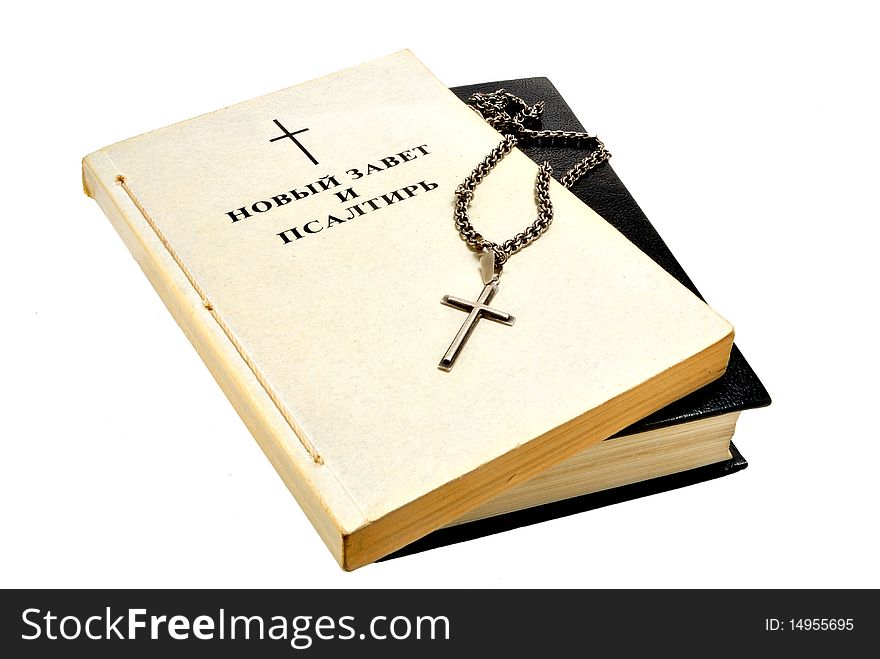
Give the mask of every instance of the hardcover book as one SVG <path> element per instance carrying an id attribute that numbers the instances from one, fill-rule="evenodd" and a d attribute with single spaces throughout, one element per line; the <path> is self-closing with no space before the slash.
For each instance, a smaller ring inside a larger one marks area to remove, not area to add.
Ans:
<path id="1" fill-rule="evenodd" d="M 350 570 L 387 555 L 721 376 L 728 365 L 733 327 L 569 191 L 551 182 L 555 222 L 540 242 L 518 254 L 493 305 L 505 304 L 518 318 L 514 327 L 484 321 L 453 371 L 443 372 L 436 364 L 462 322 L 459 311 L 440 304 L 443 294 L 474 295 L 479 281 L 479 260 L 460 240 L 451 219 L 453 190 L 501 137 L 455 97 L 407 50 L 394 55 L 121 142 L 87 156 L 83 162 L 84 188 L 99 203 L 341 566 Z M 534 216 L 536 164 L 516 150 L 481 187 L 472 212 L 497 236 L 513 235 Z"/>
<path id="2" fill-rule="evenodd" d="M 714 382 L 652 414 L 597 445 L 592 446 L 471 511 L 455 522 L 395 552 L 392 556 L 401 556 L 553 519 L 729 475 L 746 468 L 748 463 L 731 441 L 740 412 L 771 404 L 770 396 L 752 368 L 734 344 L 726 373 Z M 696 287 L 607 161 L 589 174 L 588 178 L 572 187 L 572 192 L 695 294 L 700 295 Z M 476 92 L 488 93 L 503 88 L 529 103 L 544 102 L 542 128 L 584 132 L 584 127 L 554 85 L 547 78 L 528 78 L 457 87 L 452 90 L 463 102 Z M 535 162 L 550 161 L 557 176 L 587 154 L 587 149 L 554 144 L 531 144 L 520 146 Z"/>

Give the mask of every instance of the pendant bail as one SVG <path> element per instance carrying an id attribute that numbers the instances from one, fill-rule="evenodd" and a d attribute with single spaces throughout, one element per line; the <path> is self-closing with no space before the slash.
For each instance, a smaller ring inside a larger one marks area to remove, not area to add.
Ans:
<path id="1" fill-rule="evenodd" d="M 495 251 L 490 247 L 484 247 L 480 259 L 481 275 L 483 284 L 485 285 L 498 280 L 500 273 L 500 267 L 496 265 Z"/>

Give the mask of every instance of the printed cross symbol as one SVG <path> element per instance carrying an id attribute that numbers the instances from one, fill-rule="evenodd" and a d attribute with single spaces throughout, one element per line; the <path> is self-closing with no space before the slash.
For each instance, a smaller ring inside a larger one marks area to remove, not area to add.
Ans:
<path id="1" fill-rule="evenodd" d="M 302 129 L 291 132 L 286 129 L 277 119 L 273 119 L 273 121 L 284 133 L 283 135 L 270 139 L 270 143 L 280 140 L 289 138 L 309 159 L 315 166 L 319 164 L 315 158 L 300 142 L 295 136 L 310 130 L 307 128 Z"/>

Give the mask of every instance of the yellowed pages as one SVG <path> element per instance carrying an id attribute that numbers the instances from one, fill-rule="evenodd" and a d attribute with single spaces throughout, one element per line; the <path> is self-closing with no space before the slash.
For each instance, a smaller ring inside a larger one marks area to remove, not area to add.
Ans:
<path id="1" fill-rule="evenodd" d="M 349 569 L 370 561 L 450 521 L 494 495 L 722 374 L 733 328 L 560 185 L 551 185 L 556 220 L 547 234 L 508 263 L 493 305 L 517 316 L 513 328 L 482 321 L 451 373 L 436 367 L 464 315 L 439 303 L 444 293 L 474 299 L 481 288 L 478 260 L 459 239 L 451 218 L 453 189 L 501 137 L 451 94 L 409 51 L 404 52 L 112 145 L 85 158 L 84 178 L 148 274 L 341 563 Z M 472 211 L 474 221 L 490 238 L 506 238 L 532 221 L 535 212 L 533 188 L 536 165 L 516 151 L 479 187 Z M 296 135 L 303 149 L 282 134 L 275 120 Z"/>
<path id="2" fill-rule="evenodd" d="M 507 490 L 500 495 L 470 511 L 452 524 L 460 524 L 623 486 L 696 468 L 731 459 L 730 441 L 734 433 L 739 411 L 692 421 L 599 442 L 551 467 L 526 482 Z"/>

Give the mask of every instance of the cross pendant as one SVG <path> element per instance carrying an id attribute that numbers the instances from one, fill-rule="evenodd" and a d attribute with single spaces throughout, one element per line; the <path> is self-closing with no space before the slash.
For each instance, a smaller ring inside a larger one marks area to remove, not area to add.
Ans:
<path id="1" fill-rule="evenodd" d="M 515 318 L 509 314 L 487 306 L 499 289 L 494 281 L 489 281 L 484 287 L 477 300 L 473 302 L 460 298 L 446 295 L 442 299 L 442 304 L 467 312 L 468 315 L 437 367 L 444 371 L 450 371 L 459 354 L 479 321 L 485 318 L 510 326 L 514 324 Z"/>

